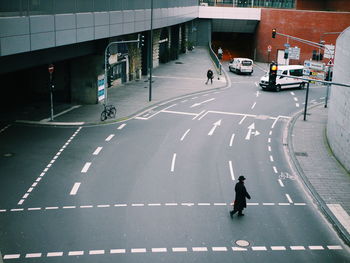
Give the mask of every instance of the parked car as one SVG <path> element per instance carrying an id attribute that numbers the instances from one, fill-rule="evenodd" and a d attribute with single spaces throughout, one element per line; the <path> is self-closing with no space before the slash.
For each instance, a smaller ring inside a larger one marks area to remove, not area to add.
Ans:
<path id="1" fill-rule="evenodd" d="M 289 76 L 293 76 L 302 77 L 303 75 L 303 71 L 304 67 L 300 65 L 288 65 L 284 66 L 278 66 L 277 70 L 277 74 L 282 74 L 288 76 L 277 76 L 276 78 L 276 82 L 273 86 L 269 81 L 269 73 L 265 74 L 260 80 L 259 84 L 262 89 L 264 90 L 268 89 L 272 90 L 279 91 L 284 88 L 297 88 L 295 87 L 304 88 L 305 86 L 305 81 L 288 77 Z"/>
<path id="2" fill-rule="evenodd" d="M 248 58 L 234 58 L 229 64 L 229 70 L 233 72 L 240 73 L 245 73 L 251 75 L 253 72 L 253 60 L 252 60 Z"/>

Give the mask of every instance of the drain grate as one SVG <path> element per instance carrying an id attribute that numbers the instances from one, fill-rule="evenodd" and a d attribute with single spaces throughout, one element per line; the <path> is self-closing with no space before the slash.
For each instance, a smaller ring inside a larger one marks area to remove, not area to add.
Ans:
<path id="1" fill-rule="evenodd" d="M 308 157 L 308 154 L 305 152 L 295 152 L 295 155 L 298 156 L 304 157 Z"/>
<path id="2" fill-rule="evenodd" d="M 246 247 L 250 245 L 250 243 L 248 241 L 244 240 L 238 240 L 234 243 L 237 243 L 235 244 L 241 247 Z"/>

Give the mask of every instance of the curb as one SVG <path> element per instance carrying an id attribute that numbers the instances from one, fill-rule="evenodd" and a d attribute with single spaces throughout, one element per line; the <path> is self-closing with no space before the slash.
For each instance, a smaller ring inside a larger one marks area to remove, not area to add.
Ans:
<path id="1" fill-rule="evenodd" d="M 296 171 L 311 194 L 313 198 L 316 202 L 322 213 L 332 225 L 333 227 L 348 246 L 350 246 L 350 235 L 347 231 L 330 210 L 325 202 L 315 189 L 308 179 L 300 165 L 295 155 L 292 140 L 292 133 L 295 124 L 299 117 L 303 114 L 304 110 L 301 110 L 294 115 L 288 122 L 285 131 L 287 136 L 286 140 L 287 144 L 285 148 L 285 151 L 292 162 Z M 308 110 L 319 106 L 324 103 L 320 103 L 309 107 L 308 106 Z"/>

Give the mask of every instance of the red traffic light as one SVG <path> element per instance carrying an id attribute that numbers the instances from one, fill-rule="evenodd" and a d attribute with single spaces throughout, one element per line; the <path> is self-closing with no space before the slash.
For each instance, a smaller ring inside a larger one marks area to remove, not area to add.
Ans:
<path id="1" fill-rule="evenodd" d="M 52 64 L 50 64 L 48 68 L 49 73 L 52 74 L 54 71 L 54 65 Z"/>
<path id="2" fill-rule="evenodd" d="M 276 36 L 276 29 L 272 29 L 272 38 L 275 38 Z"/>

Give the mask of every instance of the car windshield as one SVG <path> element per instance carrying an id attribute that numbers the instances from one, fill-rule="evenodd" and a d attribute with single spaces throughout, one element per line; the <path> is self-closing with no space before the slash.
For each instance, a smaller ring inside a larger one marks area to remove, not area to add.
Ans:
<path id="1" fill-rule="evenodd" d="M 245 61 L 242 61 L 242 65 L 245 66 L 251 66 L 252 64 L 252 62 L 247 60 L 243 60 Z"/>

